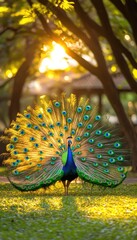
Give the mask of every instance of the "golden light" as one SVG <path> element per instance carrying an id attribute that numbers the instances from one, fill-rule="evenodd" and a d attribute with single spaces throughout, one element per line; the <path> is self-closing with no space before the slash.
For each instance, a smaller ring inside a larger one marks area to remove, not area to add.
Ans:
<path id="1" fill-rule="evenodd" d="M 113 65 L 111 66 L 111 70 L 114 74 L 117 70 L 117 69 L 115 65 Z"/>
<path id="2" fill-rule="evenodd" d="M 112 61 L 113 60 L 113 56 L 112 55 L 108 55 L 107 58 L 108 61 Z"/>
<path id="3" fill-rule="evenodd" d="M 45 44 L 41 49 L 41 50 L 46 51 L 48 50 L 48 48 Z"/>
<path id="4" fill-rule="evenodd" d="M 130 41 L 131 39 L 129 35 L 127 34 L 124 36 L 125 40 Z"/>
<path id="5" fill-rule="evenodd" d="M 137 69 L 133 69 L 132 74 L 133 72 L 133 76 L 137 79 Z"/>
<path id="6" fill-rule="evenodd" d="M 13 74 L 11 70 L 7 70 L 6 72 L 6 76 L 9 78 L 12 78 Z"/>
<path id="7" fill-rule="evenodd" d="M 70 76 L 66 75 L 65 77 L 64 75 L 64 79 L 66 82 L 70 82 L 71 80 Z"/>
<path id="8" fill-rule="evenodd" d="M 53 48 L 53 49 L 50 54 L 50 57 L 47 57 L 42 60 L 40 65 L 39 68 L 39 72 L 42 73 L 43 73 L 48 70 L 63 70 L 69 67 L 69 65 L 66 59 L 69 56 L 66 53 L 64 48 L 58 44 L 54 42 L 52 42 Z M 43 47 L 43 49 L 46 49 L 46 47 Z"/>

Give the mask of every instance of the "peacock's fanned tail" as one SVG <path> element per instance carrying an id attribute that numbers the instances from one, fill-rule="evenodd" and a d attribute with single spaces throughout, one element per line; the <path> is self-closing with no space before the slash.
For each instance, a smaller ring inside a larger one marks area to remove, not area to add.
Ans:
<path id="1" fill-rule="evenodd" d="M 77 171 L 78 176 L 85 181 L 92 183 L 110 187 L 114 187 L 121 183 L 126 177 L 128 171 L 128 167 L 126 167 L 129 156 L 129 150 L 125 147 L 123 138 L 119 136 L 118 131 L 110 126 L 108 120 L 97 114 L 96 108 L 92 108 L 88 99 L 82 97 L 78 100 L 75 95 L 71 94 L 68 98 L 64 94 L 54 100 L 49 100 L 46 96 L 42 96 L 38 105 L 36 105 L 34 109 L 29 106 L 25 112 L 17 115 L 16 121 L 12 122 L 10 128 L 5 131 L 7 141 L 8 138 L 7 150 L 9 153 L 9 157 L 4 162 L 7 166 L 9 170 L 9 178 L 11 183 L 18 189 L 23 191 L 34 190 L 44 186 L 49 186 L 62 178 L 64 174 L 63 169 L 64 162 L 63 158 L 67 151 L 67 138 L 72 135 L 72 144 L 71 148 Z"/>

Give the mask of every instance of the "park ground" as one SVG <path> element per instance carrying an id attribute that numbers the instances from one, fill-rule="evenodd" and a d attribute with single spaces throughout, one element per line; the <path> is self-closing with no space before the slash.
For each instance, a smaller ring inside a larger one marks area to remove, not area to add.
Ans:
<path id="1" fill-rule="evenodd" d="M 94 186 L 93 188 L 88 184 L 77 183 L 75 182 L 70 185 L 69 196 L 64 196 L 64 192 L 62 184 L 60 182 L 46 190 L 44 189 L 40 189 L 34 192 L 21 192 L 12 187 L 7 181 L 1 181 L 5 179 L 5 177 L 1 175 L 0 190 L 0 240 L 20 239 L 33 240 L 45 239 L 46 240 L 54 240 L 58 239 L 63 240 L 115 240 L 119 239 L 126 240 L 137 240 L 137 189 L 136 174 L 130 175 L 126 182 L 114 189 L 105 189 Z"/>

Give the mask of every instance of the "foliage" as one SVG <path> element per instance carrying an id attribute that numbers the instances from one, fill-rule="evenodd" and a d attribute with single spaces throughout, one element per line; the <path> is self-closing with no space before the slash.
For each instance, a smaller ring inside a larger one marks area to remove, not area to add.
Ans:
<path id="1" fill-rule="evenodd" d="M 38 71 L 39 65 L 42 59 L 42 53 L 41 48 L 46 45 L 54 41 L 60 44 L 66 49 L 66 53 L 75 60 L 87 71 L 99 78 L 103 85 L 104 91 L 117 115 L 124 132 L 128 139 L 132 147 L 133 155 L 134 169 L 137 169 L 136 156 L 136 147 L 137 139 L 136 134 L 128 119 L 113 83 L 112 73 L 120 73 L 133 91 L 137 91 L 137 84 L 136 80 L 137 76 L 137 61 L 136 46 L 137 42 L 136 19 L 136 12 L 137 4 L 136 0 L 129 1 L 99 0 L 101 1 L 89 0 L 84 1 L 78 0 L 71 1 L 63 0 L 28 0 L 14 1 L 2 1 L 3 10 L 0 18 L 2 27 L 0 33 L 1 36 L 0 43 L 1 58 L 0 63 L 2 69 L 0 73 L 3 80 L 7 77 L 15 76 L 9 112 L 10 120 L 15 119 L 17 112 L 20 111 L 20 100 L 24 85 L 26 80 L 35 79 L 35 77 L 39 78 L 40 74 Z M 33 51 L 34 55 L 28 52 L 33 45 Z M 28 55 L 32 55 L 31 62 L 28 58 Z M 25 63 L 23 66 L 23 62 L 25 58 Z"/>
<path id="2" fill-rule="evenodd" d="M 0 176 L 5 176 L 6 168 L 4 167 L 0 167 Z"/>
<path id="3" fill-rule="evenodd" d="M 137 235 L 137 228 L 136 224 L 137 218 L 137 190 L 136 185 L 123 185 L 114 189 L 108 189 L 104 190 L 97 187 L 92 188 L 88 185 L 82 185 L 77 183 L 71 184 L 69 197 L 63 196 L 63 188 L 60 183 L 47 190 L 42 189 L 36 192 L 26 193 L 22 193 L 12 188 L 11 184 L 0 184 L 0 239 L 47 239 L 47 240 L 54 239 L 62 239 L 66 240 L 70 239 L 89 240 L 93 239 L 100 240 L 122 239 L 125 240 L 135 239 Z"/>

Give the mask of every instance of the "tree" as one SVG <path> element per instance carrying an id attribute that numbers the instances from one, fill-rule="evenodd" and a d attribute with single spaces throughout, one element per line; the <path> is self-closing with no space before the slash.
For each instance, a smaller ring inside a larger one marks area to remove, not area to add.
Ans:
<path id="1" fill-rule="evenodd" d="M 78 17 L 79 21 L 74 23 L 71 17 L 71 15 L 66 13 L 61 7 L 56 5 L 50 1 L 44 0 L 38 0 L 38 2 L 45 6 L 45 9 L 50 10 L 53 14 L 62 24 L 70 32 L 83 42 L 83 45 L 87 47 L 94 55 L 97 65 L 97 67 L 86 61 L 79 55 L 73 51 L 65 45 L 66 50 L 68 54 L 74 58 L 87 70 L 98 77 L 102 83 L 104 87 L 105 92 L 115 111 L 118 116 L 121 126 L 125 133 L 131 145 L 133 153 L 132 159 L 133 161 L 133 169 L 136 170 L 137 166 L 136 156 L 137 154 L 137 136 L 135 132 L 134 128 L 128 119 L 119 98 L 118 92 L 114 84 L 111 76 L 102 50 L 100 38 L 102 37 L 106 39 L 110 46 L 115 58 L 115 60 L 120 70 L 128 82 L 128 83 L 133 91 L 137 92 L 137 83 L 133 77 L 131 70 L 133 67 L 137 69 L 137 63 L 133 57 L 131 53 L 120 40 L 114 32 L 110 22 L 109 16 L 106 9 L 108 3 L 111 1 L 106 1 L 106 5 L 102 0 L 91 0 L 90 2 L 92 7 L 96 10 L 98 18 L 100 24 L 93 20 L 89 13 L 85 9 L 85 4 L 80 1 L 74 1 L 74 13 Z M 48 23 L 45 15 L 34 9 L 46 33 L 54 40 L 64 45 L 64 43 L 57 34 L 53 31 Z M 31 7 L 33 7 L 32 1 L 27 0 Z M 132 26 L 130 19 L 128 19 L 130 25 Z M 64 31 L 64 37 L 66 32 Z"/>
<path id="2" fill-rule="evenodd" d="M 128 119 L 120 100 L 118 92 L 114 84 L 110 71 L 110 66 L 115 63 L 118 69 L 123 75 L 133 91 L 137 92 L 137 83 L 133 75 L 133 70 L 137 69 L 136 54 L 135 48 L 136 36 L 135 26 L 136 18 L 136 13 L 132 14 L 132 10 L 137 8 L 135 0 L 130 1 L 128 0 L 123 1 L 99 0 L 88 0 L 84 1 L 76 0 L 72 3 L 68 1 L 58 1 L 38 0 L 36 1 L 26 0 L 30 7 L 30 11 L 34 16 L 36 25 L 40 22 L 43 28 L 43 31 L 40 25 L 37 27 L 43 32 L 43 36 L 47 36 L 58 43 L 65 47 L 67 53 L 88 71 L 97 76 L 103 84 L 105 92 L 119 119 L 122 128 L 130 143 L 133 153 L 132 160 L 133 158 L 133 169 L 137 170 L 137 163 L 136 159 L 137 151 L 137 136 L 133 126 Z M 90 61 L 85 60 L 83 56 L 84 52 L 91 54 L 93 53 L 95 64 Z M 106 54 L 103 46 L 107 46 L 107 50 L 109 54 L 114 56 L 112 63 L 108 63 Z M 127 43 L 123 36 L 130 32 L 131 41 Z M 81 46 L 78 50 L 75 47 L 75 43 L 79 42 Z M 69 6 L 72 12 L 66 11 L 65 6 Z M 69 41 L 72 43 L 70 48 L 68 43 Z M 37 30 L 34 35 L 37 36 L 38 32 Z M 123 25 L 119 26 L 121 22 Z M 70 7 L 74 5 L 74 8 Z M 114 19 L 114 13 L 116 14 Z M 118 30 L 122 30 L 122 33 Z M 120 22 L 118 22 L 120 18 Z"/>

